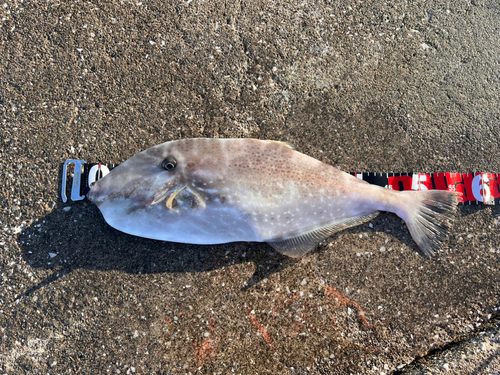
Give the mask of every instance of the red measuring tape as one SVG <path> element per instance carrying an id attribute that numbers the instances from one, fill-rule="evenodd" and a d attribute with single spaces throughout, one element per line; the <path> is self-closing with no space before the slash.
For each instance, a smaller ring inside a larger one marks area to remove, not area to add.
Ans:
<path id="1" fill-rule="evenodd" d="M 500 173 L 485 173 L 481 172 L 467 173 L 451 173 L 447 172 L 433 173 L 373 173 L 369 172 L 359 173 L 350 172 L 350 174 L 368 183 L 399 191 L 443 190 L 456 191 L 462 193 L 460 200 L 462 204 L 473 204 L 500 205 Z M 66 192 L 68 165 L 74 164 L 73 180 L 71 186 L 71 201 L 83 200 L 90 189 L 90 184 L 98 180 L 115 168 L 118 164 L 86 163 L 85 161 L 68 159 L 63 166 L 63 173 L 61 193 L 63 202 L 67 201 Z"/>
<path id="2" fill-rule="evenodd" d="M 496 205 L 500 204 L 500 173 L 485 173 L 481 172 L 467 173 L 458 173 L 442 172 L 440 173 L 352 173 L 351 174 L 369 183 L 399 191 L 443 190 L 454 191 L 462 193 L 459 201 L 464 204 L 480 203 L 488 205 Z"/>

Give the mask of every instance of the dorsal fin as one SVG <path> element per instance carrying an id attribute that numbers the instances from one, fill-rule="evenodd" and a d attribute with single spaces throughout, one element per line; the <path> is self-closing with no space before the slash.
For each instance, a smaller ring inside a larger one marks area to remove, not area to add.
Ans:
<path id="1" fill-rule="evenodd" d="M 276 250 L 285 255 L 294 258 L 298 258 L 304 255 L 313 249 L 318 243 L 337 232 L 348 228 L 362 224 L 373 219 L 378 215 L 378 210 L 377 212 L 366 215 L 349 218 L 345 219 L 337 220 L 326 225 L 306 232 L 302 232 L 296 236 L 289 237 L 285 239 L 276 239 L 265 241 Z"/>
<path id="2" fill-rule="evenodd" d="M 269 142 L 275 143 L 285 147 L 289 148 L 293 150 L 295 150 L 295 147 L 289 143 L 288 142 L 278 141 L 270 140 Z"/>

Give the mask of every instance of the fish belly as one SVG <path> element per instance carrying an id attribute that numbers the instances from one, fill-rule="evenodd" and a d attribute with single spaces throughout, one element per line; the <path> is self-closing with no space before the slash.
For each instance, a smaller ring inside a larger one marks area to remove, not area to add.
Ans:
<path id="1" fill-rule="evenodd" d="M 184 243 L 201 244 L 216 244 L 239 241 L 262 241 L 249 223 L 247 215 L 233 207 L 215 206 L 210 205 L 201 213 L 190 212 L 178 213 L 172 213 L 158 207 L 149 207 L 131 212 L 122 211 L 122 206 L 112 202 L 108 203 L 104 202 L 100 208 L 107 223 L 114 228 L 121 231 L 132 235 L 159 240 Z"/>

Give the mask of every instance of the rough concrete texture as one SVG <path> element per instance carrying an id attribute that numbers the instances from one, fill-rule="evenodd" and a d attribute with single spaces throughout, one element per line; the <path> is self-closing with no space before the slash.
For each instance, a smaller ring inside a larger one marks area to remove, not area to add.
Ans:
<path id="1" fill-rule="evenodd" d="M 450 375 L 473 374 L 498 374 L 500 367 L 500 321 L 497 317 L 494 322 L 490 322 L 478 332 L 471 334 L 464 338 L 459 342 L 446 345 L 443 349 L 417 360 L 406 368 L 401 374 L 409 375 L 436 374 L 440 374 L 445 373 Z"/>
<path id="2" fill-rule="evenodd" d="M 291 142 L 300 151 L 348 171 L 499 172 L 500 70 L 500 8 L 496 0 L 450 1 L 238 1 L 118 2 L 110 3 L 4 0 L 0 5 L 0 186 L 1 190 L 0 237 L 0 372 L 10 374 L 114 373 L 129 374 L 239 373 L 244 374 L 415 374 L 408 364 L 426 366 L 426 352 L 438 357 L 467 334 L 476 333 L 499 312 L 500 270 L 499 207 L 461 207 L 448 241 L 432 260 L 420 258 L 404 224 L 394 215 L 382 214 L 370 223 L 332 236 L 301 261 L 292 261 L 273 252 L 267 245 L 239 243 L 216 246 L 194 246 L 153 241 L 124 235 L 106 225 L 96 207 L 86 202 L 63 204 L 59 196 L 62 163 L 68 158 L 119 163 L 148 147 L 169 140 L 192 137 L 251 137 Z M 465 361 L 449 363 L 448 368 L 462 373 L 498 374 L 498 333 L 494 333 L 487 347 L 464 350 Z M 435 365 L 432 374 L 448 371 Z"/>

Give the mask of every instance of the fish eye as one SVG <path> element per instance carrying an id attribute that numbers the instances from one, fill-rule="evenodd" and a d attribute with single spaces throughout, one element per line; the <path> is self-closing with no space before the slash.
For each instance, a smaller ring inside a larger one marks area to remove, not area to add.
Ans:
<path id="1" fill-rule="evenodd" d="M 177 161 L 172 157 L 168 157 L 162 161 L 162 168 L 163 168 L 168 171 L 172 171 L 175 167 L 177 163 Z"/>

